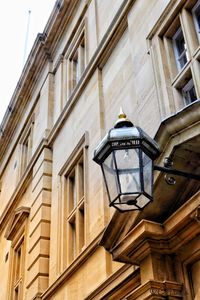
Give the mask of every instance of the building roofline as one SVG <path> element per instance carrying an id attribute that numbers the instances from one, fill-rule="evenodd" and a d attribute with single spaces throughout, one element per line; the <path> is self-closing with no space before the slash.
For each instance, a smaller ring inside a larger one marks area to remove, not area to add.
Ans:
<path id="1" fill-rule="evenodd" d="M 64 0 L 57 0 L 55 4 L 51 14 L 43 31 L 43 33 L 38 33 L 20 76 L 2 121 L 0 125 L 0 160 L 1 160 L 10 141 L 16 127 L 17 122 L 19 119 L 29 99 L 28 95 L 35 85 L 37 78 L 36 74 L 41 70 L 48 59 L 51 59 L 51 57 L 53 50 L 57 44 L 57 41 L 60 34 L 64 29 L 60 24 L 65 20 L 69 18 L 78 1 Z"/>

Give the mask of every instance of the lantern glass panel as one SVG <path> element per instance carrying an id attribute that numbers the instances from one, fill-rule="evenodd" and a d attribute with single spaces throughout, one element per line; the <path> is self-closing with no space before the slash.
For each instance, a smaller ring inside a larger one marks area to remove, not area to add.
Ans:
<path id="1" fill-rule="evenodd" d="M 150 199 L 143 195 L 139 195 L 141 196 L 137 198 L 137 207 L 139 207 L 141 209 L 145 207 L 150 201 Z"/>
<path id="2" fill-rule="evenodd" d="M 143 171 L 144 189 L 144 193 L 145 191 L 148 195 L 152 196 L 153 178 L 153 163 L 152 159 L 143 152 Z"/>
<path id="3" fill-rule="evenodd" d="M 140 177 L 139 158 L 139 150 L 137 149 L 125 149 L 121 150 L 115 150 L 114 152 L 116 160 L 120 186 L 120 192 L 124 194 L 136 193 L 140 193 L 141 191 Z"/>
<path id="4" fill-rule="evenodd" d="M 130 205 L 126 204 L 127 202 L 126 200 L 125 202 L 121 202 L 120 204 L 115 205 L 115 207 L 121 211 L 137 210 L 138 210 L 138 207 L 136 205 L 132 204 Z"/>
<path id="5" fill-rule="evenodd" d="M 104 173 L 106 184 L 107 189 L 110 197 L 110 200 L 112 200 L 116 198 L 119 192 L 117 176 L 116 168 L 114 160 L 113 153 L 111 153 L 105 160 L 102 165 L 102 166 Z"/>

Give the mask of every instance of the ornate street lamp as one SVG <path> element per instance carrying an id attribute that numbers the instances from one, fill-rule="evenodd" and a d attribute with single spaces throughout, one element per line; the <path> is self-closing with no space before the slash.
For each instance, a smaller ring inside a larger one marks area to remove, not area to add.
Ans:
<path id="1" fill-rule="evenodd" d="M 158 144 L 139 127 L 133 125 L 131 121 L 127 119 L 125 115 L 121 109 L 119 116 L 119 118 L 114 127 L 110 130 L 97 147 L 94 152 L 94 161 L 101 166 L 110 204 L 112 206 L 116 208 L 120 211 L 141 210 L 153 200 L 153 171 L 156 170 L 163 172 L 200 180 L 200 176 L 187 173 L 173 169 L 171 167 L 169 160 L 166 160 L 165 167 L 154 166 L 154 160 L 158 157 L 160 153 Z M 168 177 L 167 182 L 174 185 L 175 181 L 173 177 Z"/>
<path id="2" fill-rule="evenodd" d="M 103 139 L 95 150 L 93 160 L 101 166 L 110 203 L 110 206 L 113 206 L 121 211 L 138 210 L 142 209 L 153 199 L 152 195 L 153 189 L 153 162 L 159 155 L 159 148 L 156 142 L 147 135 L 141 128 L 134 126 L 131 121 L 127 119 L 125 114 L 121 111 L 119 115 L 119 118 L 115 125 Z"/>

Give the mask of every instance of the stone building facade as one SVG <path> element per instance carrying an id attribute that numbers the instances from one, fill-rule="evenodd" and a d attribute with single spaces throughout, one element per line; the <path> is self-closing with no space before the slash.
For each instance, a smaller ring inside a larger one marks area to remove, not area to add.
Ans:
<path id="1" fill-rule="evenodd" d="M 110 299 L 118 300 L 173 299 L 200 300 L 200 205 L 199 182 L 176 176 L 176 185 L 166 184 L 166 174 L 155 172 L 154 187 L 154 201 L 141 212 L 120 213 L 109 207 L 100 169 L 92 160 L 94 149 L 106 133 L 114 125 L 121 105 L 133 123 L 139 126 L 160 144 L 161 154 L 155 163 L 162 165 L 165 157 L 172 157 L 175 168 L 198 174 L 200 170 L 200 63 L 200 0 L 63 0 L 57 1 L 43 33 L 38 35 L 28 58 L 1 125 L 0 154 L 0 299 L 31 300 L 91 300 Z"/>

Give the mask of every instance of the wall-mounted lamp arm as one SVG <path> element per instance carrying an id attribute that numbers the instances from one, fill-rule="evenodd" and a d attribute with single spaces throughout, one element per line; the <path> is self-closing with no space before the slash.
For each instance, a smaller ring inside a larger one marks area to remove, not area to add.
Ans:
<path id="1" fill-rule="evenodd" d="M 154 170 L 156 170 L 164 173 L 180 176 L 188 178 L 193 179 L 200 181 L 200 175 L 193 174 L 171 168 L 163 167 L 155 165 L 154 166 Z"/>

